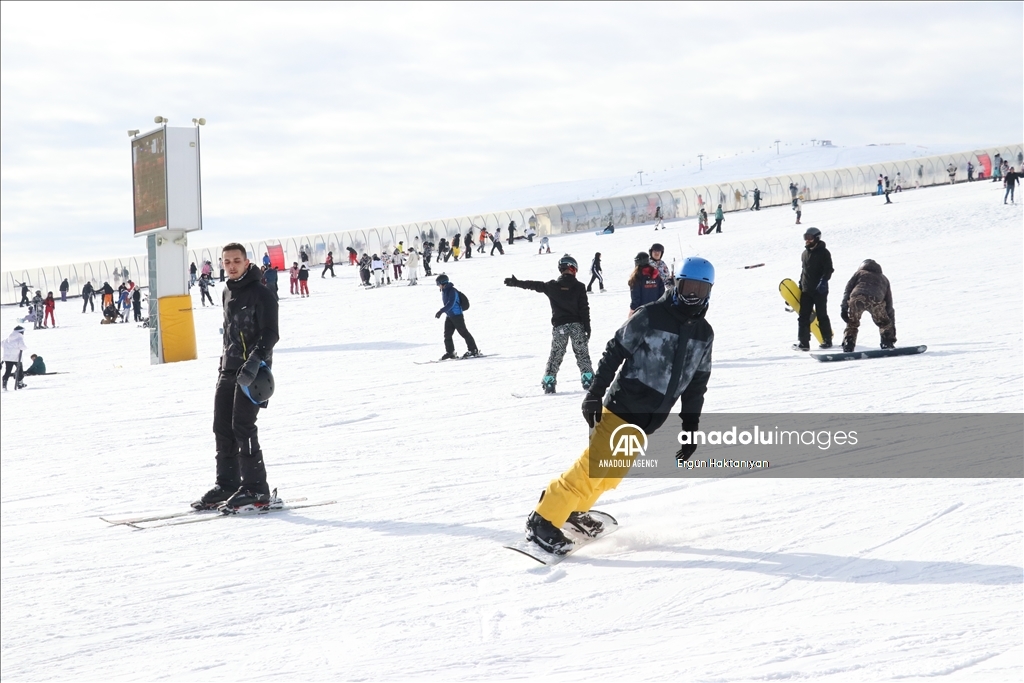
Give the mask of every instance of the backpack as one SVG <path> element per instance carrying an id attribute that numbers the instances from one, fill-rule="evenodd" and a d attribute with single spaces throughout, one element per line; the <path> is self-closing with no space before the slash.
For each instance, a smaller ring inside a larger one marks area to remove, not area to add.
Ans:
<path id="1" fill-rule="evenodd" d="M 457 290 L 458 295 L 459 299 L 459 303 L 463 311 L 470 309 L 470 302 L 467 296 L 462 292 Z"/>

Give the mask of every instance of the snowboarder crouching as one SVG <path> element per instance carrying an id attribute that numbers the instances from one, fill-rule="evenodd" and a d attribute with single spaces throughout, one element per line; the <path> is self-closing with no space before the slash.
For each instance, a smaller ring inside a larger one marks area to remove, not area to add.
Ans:
<path id="1" fill-rule="evenodd" d="M 578 264 L 574 258 L 567 254 L 558 261 L 559 279 L 544 282 L 518 279 L 513 275 L 503 281 L 506 286 L 527 289 L 544 294 L 548 297 L 552 312 L 552 336 L 550 352 L 541 386 L 547 394 L 555 393 L 557 374 L 568 346 L 571 342 L 581 376 L 581 383 L 584 389 L 589 389 L 593 382 L 593 372 L 588 345 L 591 329 L 589 304 L 586 289 L 576 278 Z"/>
<path id="2" fill-rule="evenodd" d="M 895 318 L 890 283 L 877 262 L 867 258 L 861 265 L 847 284 L 841 306 L 841 318 L 847 323 L 842 344 L 844 352 L 852 352 L 855 348 L 862 314 L 867 311 L 875 324 L 879 327 L 881 339 L 880 349 L 893 349 L 896 341 Z"/>
<path id="3" fill-rule="evenodd" d="M 560 528 L 567 523 L 586 535 L 596 536 L 602 528 L 588 513 L 602 494 L 617 487 L 632 465 L 632 456 L 624 456 L 629 462 L 628 466 L 596 469 L 601 458 L 611 459 L 610 439 L 614 431 L 624 425 L 631 425 L 649 435 L 663 425 L 677 400 L 681 401 L 680 415 L 683 431 L 697 431 L 711 370 L 713 331 L 705 317 L 714 280 L 714 268 L 707 260 L 692 257 L 685 260 L 676 275 L 676 285 L 657 301 L 643 307 L 622 326 L 608 343 L 582 407 L 583 416 L 591 430 L 589 445 L 570 468 L 549 484 L 526 523 L 526 538 L 548 552 L 565 555 L 574 545 Z M 686 460 L 695 452 L 696 444 L 682 445 L 676 456 L 678 460 Z"/>

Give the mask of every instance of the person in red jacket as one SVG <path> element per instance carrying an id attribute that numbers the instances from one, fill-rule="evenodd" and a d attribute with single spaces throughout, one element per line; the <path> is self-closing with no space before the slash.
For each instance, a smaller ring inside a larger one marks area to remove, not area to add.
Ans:
<path id="1" fill-rule="evenodd" d="M 55 300 L 52 291 L 49 291 L 44 303 L 44 308 L 45 312 L 44 317 L 44 327 L 50 327 L 46 323 L 47 319 L 56 327 L 54 316 Z"/>
<path id="2" fill-rule="evenodd" d="M 335 277 L 334 266 L 333 252 L 329 251 L 326 258 L 322 275 L 322 280 L 325 276 L 329 269 L 330 270 L 332 277 Z"/>
<path id="3" fill-rule="evenodd" d="M 657 267 L 651 264 L 649 254 L 645 252 L 639 252 L 634 260 L 635 268 L 628 281 L 631 295 L 630 316 L 634 314 L 637 309 L 646 304 L 659 300 L 665 291 L 665 283 Z"/>

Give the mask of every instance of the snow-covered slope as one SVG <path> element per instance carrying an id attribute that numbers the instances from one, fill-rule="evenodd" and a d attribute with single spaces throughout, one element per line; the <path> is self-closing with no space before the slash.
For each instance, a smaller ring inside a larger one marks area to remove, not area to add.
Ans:
<path id="1" fill-rule="evenodd" d="M 502 287 L 502 277 L 553 278 L 558 254 L 570 251 L 583 264 L 601 250 L 609 292 L 592 296 L 594 360 L 628 311 L 626 280 L 635 253 L 663 241 L 670 259 L 699 253 L 717 266 L 710 320 L 716 331 L 715 362 L 704 410 L 800 412 L 1022 412 L 1023 218 L 1019 206 L 1003 206 L 997 184 L 977 183 L 899 193 L 888 207 L 876 196 L 806 204 L 803 224 L 821 227 L 836 264 L 832 310 L 838 327 L 838 291 L 864 258 L 877 259 L 893 283 L 900 345 L 929 344 L 926 355 L 832 365 L 792 352 L 797 317 L 783 310 L 777 282 L 798 275 L 802 231 L 787 208 L 728 215 L 723 234 L 698 238 L 693 221 L 620 230 L 610 237 L 581 234 L 553 238 L 553 256 L 539 256 L 528 242 L 443 267 L 473 300 L 467 324 L 490 359 L 439 365 L 413 364 L 442 354 L 438 291 L 429 281 L 362 292 L 353 268 L 339 267 L 338 279 L 311 280 L 312 298 L 282 296 L 280 343 L 275 354 L 276 396 L 259 421 L 270 481 L 286 497 L 340 501 L 332 506 L 144 531 L 108 526 L 97 518 L 181 508 L 213 483 L 212 400 L 219 346 L 220 310 L 196 307 L 199 361 L 150 367 L 147 331 L 133 325 L 101 326 L 75 302 L 57 305 L 58 329 L 27 333 L 29 347 L 62 375 L 28 379 L 29 390 L 3 394 L 0 505 L 3 628 L 0 651 L 4 679 L 191 680 L 487 679 L 496 678 L 735 680 L 770 679 L 875 680 L 895 679 L 1018 680 L 1022 679 L 1022 480 L 707 479 L 698 481 L 628 480 L 599 502 L 624 524 L 619 533 L 550 570 L 499 547 L 518 534 L 541 489 L 575 459 L 587 441 L 572 357 L 563 363 L 559 396 L 538 395 L 550 334 L 549 309 L 542 295 Z M 4 306 L 0 318 L 5 335 L 14 325 L 17 309 Z M 861 344 L 876 343 L 866 319 Z"/>

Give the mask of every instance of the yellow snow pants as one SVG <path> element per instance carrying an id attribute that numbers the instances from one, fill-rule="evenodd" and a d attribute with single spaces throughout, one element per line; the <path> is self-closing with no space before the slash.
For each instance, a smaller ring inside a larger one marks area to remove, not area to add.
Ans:
<path id="1" fill-rule="evenodd" d="M 573 511 L 587 512 L 604 492 L 615 489 L 628 472 L 632 465 L 633 457 L 616 454 L 616 462 L 627 462 L 629 466 L 611 467 L 598 467 L 602 459 L 611 459 L 611 436 L 617 428 L 628 423 L 604 407 L 601 420 L 591 432 L 589 445 L 570 468 L 549 484 L 540 502 L 534 511 L 557 527 L 561 527 Z"/>

